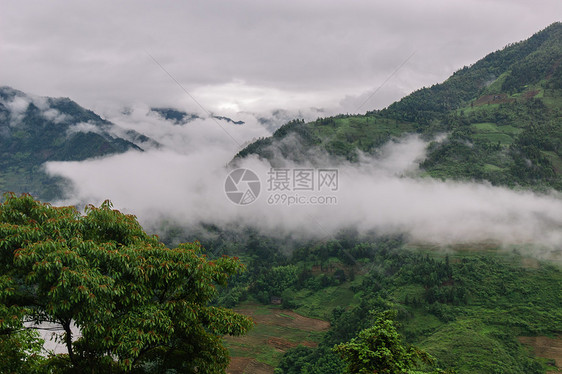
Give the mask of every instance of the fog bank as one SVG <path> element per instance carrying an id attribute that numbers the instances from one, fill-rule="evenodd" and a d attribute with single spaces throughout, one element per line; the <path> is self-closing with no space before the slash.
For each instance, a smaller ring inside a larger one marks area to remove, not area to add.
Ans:
<path id="1" fill-rule="evenodd" d="M 307 165 L 295 165 L 287 161 L 286 176 L 292 177 L 304 171 L 314 178 L 315 185 L 306 190 L 289 178 L 285 190 L 278 189 L 281 175 L 274 175 L 268 162 L 254 156 L 241 161 L 238 166 L 252 171 L 259 178 L 260 191 L 255 201 L 245 205 L 238 205 L 229 200 L 225 192 L 225 182 L 230 171 L 226 166 L 239 147 L 209 120 L 203 120 L 183 126 L 174 126 L 161 119 L 136 117 L 116 121 L 120 126 L 135 125 L 164 146 L 143 152 L 133 151 L 109 157 L 79 162 L 50 162 L 45 166 L 49 173 L 69 178 L 73 186 L 68 199 L 58 203 L 71 204 L 99 203 L 109 198 L 118 209 L 137 215 L 144 225 L 152 226 L 164 218 L 186 227 L 202 222 L 225 226 L 234 223 L 251 226 L 269 235 L 292 235 L 314 238 L 329 237 L 341 229 L 353 227 L 362 232 L 374 231 L 383 234 L 404 233 L 409 240 L 443 245 L 487 241 L 491 241 L 506 245 L 532 243 L 545 248 L 552 254 L 562 248 L 562 199 L 559 193 L 541 195 L 478 183 L 448 182 L 420 177 L 418 165 L 425 155 L 426 142 L 415 136 L 389 142 L 376 156 L 361 155 L 359 163 L 342 163 L 330 166 L 331 172 L 337 171 L 337 185 L 320 185 L 320 169 Z M 227 128 L 242 142 L 264 134 L 266 130 L 257 123 Z M 248 184 L 242 180 L 238 186 L 241 191 L 248 189 Z"/>

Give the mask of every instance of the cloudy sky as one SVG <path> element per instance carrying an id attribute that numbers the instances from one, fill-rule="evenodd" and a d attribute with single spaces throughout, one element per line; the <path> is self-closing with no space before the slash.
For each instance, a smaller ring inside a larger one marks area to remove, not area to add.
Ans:
<path id="1" fill-rule="evenodd" d="M 136 104 L 176 106 L 192 112 L 200 109 L 162 69 L 154 59 L 208 110 L 221 113 L 234 111 L 265 112 L 281 108 L 296 110 L 313 107 L 323 109 L 328 113 L 364 111 L 383 107 L 415 89 L 442 81 L 456 70 L 509 43 L 521 40 L 557 21 L 562 12 L 562 2 L 558 0 L 437 0 L 353 1 L 299 0 L 267 1 L 253 0 L 231 1 L 107 1 L 16 1 L 0 0 L 0 83 L 37 95 L 70 97 L 85 106 L 103 114 L 114 109 Z M 385 81 L 384 85 L 363 107 L 359 106 Z"/>
<path id="2" fill-rule="evenodd" d="M 161 217 L 190 225 L 202 222 L 248 224 L 270 232 L 323 236 L 352 225 L 364 231 L 407 232 L 414 240 L 449 243 L 488 239 L 508 244 L 534 242 L 552 249 L 562 246 L 562 200 L 559 193 L 541 196 L 473 183 L 452 183 L 415 178 L 418 163 L 425 155 L 426 143 L 415 137 L 386 145 L 379 157 L 366 157 L 359 164 L 339 165 L 340 179 L 336 205 L 270 205 L 271 191 L 264 191 L 253 205 L 240 207 L 227 200 L 225 193 L 226 165 L 245 142 L 269 134 L 273 125 L 264 126 L 255 118 L 271 116 L 279 108 L 287 111 L 276 114 L 276 126 L 297 116 L 309 119 L 339 113 L 358 113 L 385 106 L 416 89 L 441 82 L 453 72 L 510 43 L 523 40 L 557 20 L 562 13 L 562 1 L 493 0 L 295 1 L 138 1 L 0 1 L 0 84 L 41 96 L 68 97 L 109 119 L 124 129 L 134 129 L 158 141 L 164 147 L 78 162 L 50 162 L 45 165 L 47 172 L 68 178 L 69 195 L 64 204 L 100 203 L 110 198 L 117 208 L 137 215 L 143 223 L 158 225 Z M 164 120 L 149 110 L 150 106 L 170 106 L 190 112 L 211 112 L 247 122 L 243 127 L 205 117 L 180 127 Z M 265 190 L 270 165 L 250 156 L 241 166 L 256 171 Z M 36 96 L 21 102 L 38 101 Z"/>

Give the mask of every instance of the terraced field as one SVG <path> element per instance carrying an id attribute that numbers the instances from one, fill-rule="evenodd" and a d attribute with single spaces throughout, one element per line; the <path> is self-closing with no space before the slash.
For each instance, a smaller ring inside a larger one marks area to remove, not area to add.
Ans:
<path id="1" fill-rule="evenodd" d="M 289 310 L 284 310 L 277 306 L 264 306 L 260 304 L 244 303 L 234 310 L 238 312 L 250 316 L 254 319 L 255 325 L 248 335 L 240 337 L 225 337 L 225 343 L 231 353 L 232 359 L 228 370 L 229 374 L 271 374 L 284 353 L 289 349 L 300 345 L 316 347 L 322 336 L 330 327 L 329 322 L 318 319 L 308 318 Z"/>

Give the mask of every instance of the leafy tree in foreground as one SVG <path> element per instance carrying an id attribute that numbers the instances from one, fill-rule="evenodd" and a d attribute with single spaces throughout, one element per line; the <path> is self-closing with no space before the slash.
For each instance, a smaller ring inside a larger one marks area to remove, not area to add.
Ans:
<path id="1" fill-rule="evenodd" d="M 43 342 L 39 337 L 37 331 L 30 329 L 23 329 L 20 325 L 18 329 L 9 329 L 10 333 L 4 329 L 0 335 L 0 373 L 27 373 L 25 374 L 39 373 L 42 365 L 47 360 L 41 354 Z"/>
<path id="2" fill-rule="evenodd" d="M 401 338 L 397 331 L 393 320 L 396 312 L 392 311 L 385 311 L 377 317 L 372 327 L 362 330 L 357 337 L 348 342 L 334 346 L 333 350 L 341 356 L 348 363 L 347 370 L 348 373 L 359 373 L 363 374 L 372 373 L 386 374 L 423 373 L 414 369 L 421 363 L 432 363 L 433 359 L 426 353 L 414 347 L 407 347 L 402 344 Z"/>
<path id="3" fill-rule="evenodd" d="M 242 335 L 253 325 L 251 320 L 228 309 L 207 305 L 217 294 L 216 285 L 225 285 L 228 277 L 244 270 L 237 258 L 222 257 L 212 261 L 207 259 L 198 243 L 184 243 L 173 249 L 166 248 L 156 237 L 146 234 L 135 218 L 112 209 L 107 201 L 98 208 L 90 205 L 82 216 L 74 207 L 56 207 L 36 201 L 29 195 L 16 196 L 8 193 L 0 207 L 0 332 L 5 337 L 14 337 L 22 331 L 22 320 L 56 323 L 64 329 L 62 340 L 68 350 L 68 354 L 49 357 L 48 366 L 57 372 L 84 370 L 88 372 L 149 372 L 208 373 L 223 372 L 229 361 L 228 351 L 221 345 L 221 335 Z"/>

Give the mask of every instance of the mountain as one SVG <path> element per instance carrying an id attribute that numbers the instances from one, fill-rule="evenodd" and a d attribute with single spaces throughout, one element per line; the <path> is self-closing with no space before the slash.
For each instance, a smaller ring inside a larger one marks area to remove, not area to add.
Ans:
<path id="1" fill-rule="evenodd" d="M 199 115 L 191 113 L 186 112 L 171 108 L 165 107 L 163 108 L 151 108 L 150 111 L 155 113 L 162 118 L 166 120 L 171 122 L 176 125 L 184 125 L 197 119 L 203 119 Z M 228 117 L 222 116 L 212 115 L 213 119 L 225 121 L 237 125 L 242 125 L 246 122 L 242 121 L 236 121 Z"/>
<path id="2" fill-rule="evenodd" d="M 142 151 L 143 144 L 155 145 L 152 140 L 134 131 L 120 129 L 112 123 L 103 119 L 92 111 L 87 110 L 68 98 L 53 98 L 33 96 L 9 87 L 0 87 L 0 192 L 10 191 L 20 193 L 27 192 L 43 199 L 48 200 L 61 196 L 61 180 L 49 177 L 43 170 L 42 165 L 49 161 L 79 161 L 90 158 L 125 152 L 132 149 Z"/>
<path id="3" fill-rule="evenodd" d="M 222 120 L 231 123 L 235 125 L 241 125 L 245 124 L 245 122 L 240 120 L 237 121 L 232 119 L 228 117 L 222 116 L 213 115 L 213 119 L 214 118 L 218 120 Z"/>
<path id="4" fill-rule="evenodd" d="M 177 125 L 183 125 L 200 118 L 197 114 L 193 114 L 171 108 L 151 108 L 150 111 L 153 112 L 162 118 L 173 123 Z"/>
<path id="5" fill-rule="evenodd" d="M 235 156 L 233 162 L 250 154 L 256 154 L 277 166 L 285 159 L 297 161 L 314 159 L 319 150 L 336 158 L 357 160 L 358 150 L 373 154 L 381 144 L 408 133 L 418 133 L 429 139 L 444 132 L 449 135 L 445 141 L 431 143 L 426 159 L 420 166 L 428 176 L 446 179 L 488 181 L 496 185 L 522 186 L 538 189 L 553 188 L 562 191 L 562 23 L 555 23 L 526 40 L 509 45 L 501 50 L 491 53 L 472 65 L 459 70 L 443 83 L 420 89 L 382 110 L 370 111 L 363 115 L 340 115 L 309 122 L 294 120 L 281 127 L 270 138 L 263 138 L 249 145 Z"/>
<path id="6" fill-rule="evenodd" d="M 171 244 L 199 238 L 210 259 L 227 255 L 241 257 L 248 271 L 229 280 L 228 287 L 220 290 L 215 305 L 232 307 L 255 317 L 256 325 L 248 336 L 226 340 L 233 359 L 233 367 L 288 374 L 307 372 L 342 373 L 345 365 L 332 350 L 333 345 L 349 341 L 370 324 L 372 312 L 395 309 L 404 341 L 419 347 L 434 356 L 439 367 L 453 369 L 458 373 L 491 373 L 540 374 L 560 368 L 562 340 L 562 272 L 557 262 L 538 259 L 545 252 L 538 243 L 503 245 L 492 242 L 445 244 L 441 247 L 413 242 L 403 235 L 360 235 L 352 228 L 329 234 L 320 240 L 297 238 L 277 232 L 272 238 L 238 222 L 231 226 L 208 223 L 193 230 L 163 221 L 161 238 Z M 382 110 L 371 111 L 361 115 L 340 115 L 307 123 L 294 119 L 271 135 L 251 144 L 234 157 L 233 163 L 253 153 L 280 166 L 285 159 L 326 164 L 326 154 L 335 162 L 359 160 L 359 152 L 376 153 L 381 144 L 413 132 L 429 140 L 426 159 L 419 164 L 426 177 L 463 180 L 486 180 L 494 184 L 537 189 L 561 189 L 562 157 L 562 25 L 558 22 L 522 42 L 512 44 L 453 74 L 443 83 L 421 89 Z M 151 140 L 140 134 L 120 131 L 116 126 L 67 99 L 38 98 L 9 88 L 0 88 L 0 190 L 10 186 L 18 191 L 38 191 L 42 197 L 55 192 L 40 165 L 49 160 L 75 160 L 138 149 Z M 152 108 L 153 113 L 177 125 L 187 126 L 193 115 L 170 108 Z M 551 253 L 560 261 L 559 245 Z"/>

